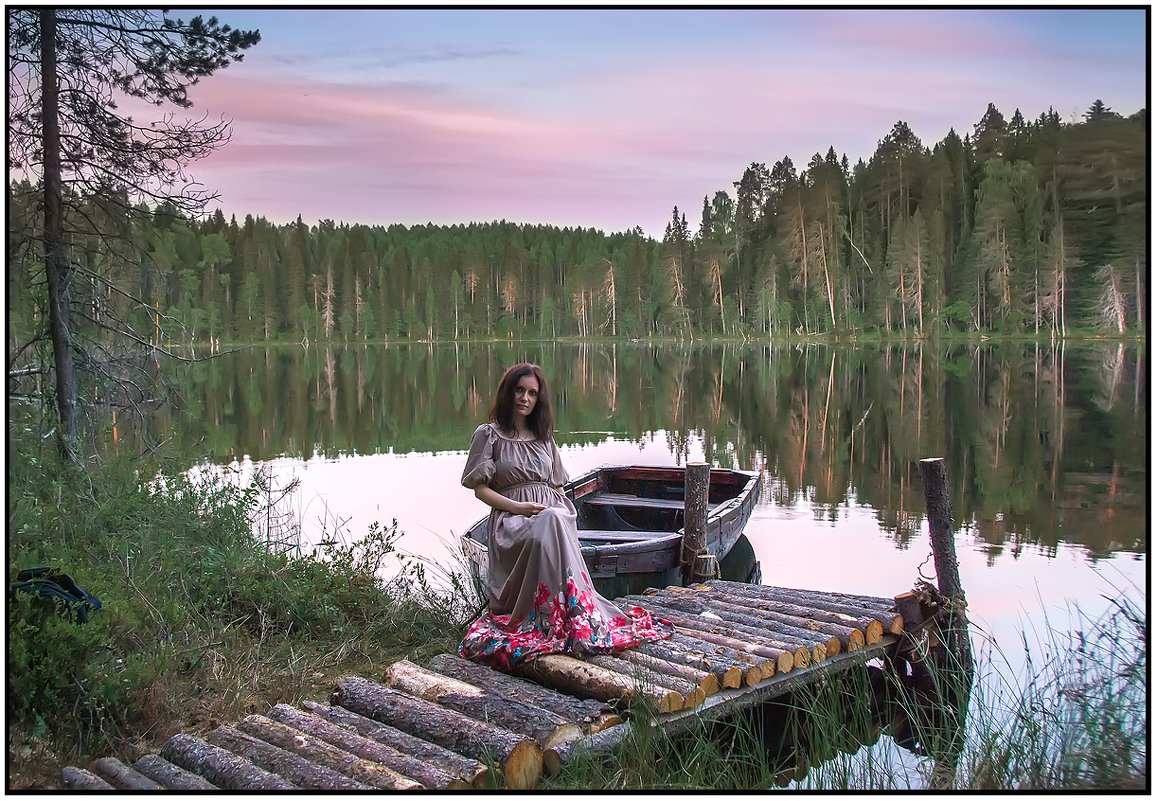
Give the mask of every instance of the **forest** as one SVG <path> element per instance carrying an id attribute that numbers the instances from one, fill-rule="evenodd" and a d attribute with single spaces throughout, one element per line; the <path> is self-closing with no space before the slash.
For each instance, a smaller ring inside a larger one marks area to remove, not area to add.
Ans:
<path id="1" fill-rule="evenodd" d="M 1123 117 L 1098 100 L 1079 118 L 1064 122 L 1052 108 L 1029 123 L 1017 109 L 1009 119 L 992 104 L 963 139 L 954 129 L 928 148 L 903 121 L 897 122 L 866 161 L 817 151 L 801 169 L 787 156 L 771 164 L 752 162 L 729 188 L 705 194 L 698 218 L 674 207 L 662 242 L 636 229 L 616 232 L 503 221 L 449 225 L 351 225 L 329 220 L 276 224 L 255 213 L 243 218 L 190 214 L 164 201 L 148 207 L 115 190 L 70 198 L 65 228 L 77 330 L 101 338 L 111 331 L 156 346 L 267 342 L 372 342 L 590 337 L 661 338 L 927 337 L 947 333 L 1047 337 L 1141 334 L 1147 323 L 1147 109 Z M 43 330 L 42 188 L 22 179 L 9 184 L 9 335 L 16 348 Z"/>

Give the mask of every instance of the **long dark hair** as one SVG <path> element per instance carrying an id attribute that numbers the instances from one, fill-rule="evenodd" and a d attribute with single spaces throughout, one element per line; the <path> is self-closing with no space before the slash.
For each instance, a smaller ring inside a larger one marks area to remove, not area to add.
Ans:
<path id="1" fill-rule="evenodd" d="M 527 419 L 527 424 L 538 440 L 546 440 L 552 437 L 554 423 L 547 381 L 539 365 L 527 363 L 519 363 L 508 368 L 500 380 L 495 396 L 488 413 L 489 420 L 509 432 L 516 431 L 514 419 L 514 394 L 519 381 L 527 375 L 531 375 L 538 381 L 538 396 L 534 409 Z"/>

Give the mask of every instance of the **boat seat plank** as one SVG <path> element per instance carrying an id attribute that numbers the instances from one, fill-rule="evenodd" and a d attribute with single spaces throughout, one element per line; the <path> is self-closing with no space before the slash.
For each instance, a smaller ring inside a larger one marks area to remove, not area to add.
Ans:
<path id="1" fill-rule="evenodd" d="M 621 543 L 666 538 L 672 535 L 672 531 L 609 530 L 579 529 L 578 533 L 580 542 L 593 541 L 600 541 Z"/>
<path id="2" fill-rule="evenodd" d="M 596 506 L 616 506 L 683 510 L 684 506 L 683 500 L 666 499 L 659 499 L 621 493 L 611 493 L 600 491 L 578 499 L 579 501 Z M 719 506 L 719 503 L 708 503 L 709 511 Z"/>

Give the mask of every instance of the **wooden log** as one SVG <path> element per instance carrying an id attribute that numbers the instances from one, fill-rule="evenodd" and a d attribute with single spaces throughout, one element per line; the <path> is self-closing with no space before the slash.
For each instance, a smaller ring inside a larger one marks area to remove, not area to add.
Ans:
<path id="1" fill-rule="evenodd" d="M 140 773 L 150 778 L 168 790 L 200 791 L 217 790 L 215 786 L 202 777 L 186 770 L 157 755 L 149 754 L 142 757 L 135 761 L 133 767 Z"/>
<path id="2" fill-rule="evenodd" d="M 500 697 L 523 701 L 537 707 L 551 711 L 565 719 L 583 725 L 585 734 L 591 734 L 622 722 L 622 718 L 606 703 L 587 699 L 583 699 L 551 690 L 533 682 L 500 672 L 451 654 L 441 654 L 432 658 L 428 664 L 429 669 L 483 688 Z"/>
<path id="3" fill-rule="evenodd" d="M 327 721 L 346 728 L 396 751 L 407 754 L 426 763 L 435 764 L 479 789 L 492 785 L 490 769 L 479 761 L 439 745 L 338 706 L 333 706 L 305 700 L 302 705 L 310 712 Z"/>
<path id="4" fill-rule="evenodd" d="M 877 599 L 878 605 L 866 605 L 854 600 L 835 597 L 831 594 L 758 585 L 738 585 L 742 587 L 752 587 L 763 597 L 773 600 L 783 601 L 801 606 L 838 612 L 857 617 L 867 616 L 878 620 L 888 632 L 895 634 L 903 634 L 903 617 L 894 611 L 890 611 L 895 603 L 887 599 Z M 707 584 L 719 586 L 735 585 L 735 582 L 724 582 L 720 580 L 712 580 Z"/>
<path id="5" fill-rule="evenodd" d="M 382 678 L 383 684 L 464 714 L 474 719 L 498 725 L 510 731 L 532 737 L 545 750 L 582 736 L 583 732 L 579 725 L 549 711 L 518 700 L 492 694 L 481 688 L 457 679 L 432 672 L 404 658 L 388 667 Z"/>
<path id="6" fill-rule="evenodd" d="M 799 643 L 788 642 L 775 638 L 769 633 L 729 621 L 714 621 L 703 617 L 697 613 L 675 608 L 664 600 L 648 598 L 644 601 L 649 605 L 649 611 L 662 615 L 673 623 L 693 629 L 701 633 L 709 633 L 717 637 L 726 637 L 729 642 L 722 643 L 739 650 L 746 650 L 751 653 L 759 653 L 751 648 L 761 648 L 776 652 L 774 658 L 770 652 L 761 654 L 777 659 L 777 669 L 783 672 L 783 662 L 779 654 L 788 653 L 792 659 L 792 667 L 801 668 L 807 667 L 811 660 L 811 648 Z M 748 648 L 741 648 L 734 643 L 747 644 Z M 735 635 L 742 635 L 746 640 L 741 640 Z"/>
<path id="7" fill-rule="evenodd" d="M 231 752 L 250 761 L 269 772 L 277 774 L 301 788 L 332 791 L 339 790 L 370 790 L 371 786 L 355 780 L 324 765 L 312 762 L 297 754 L 229 725 L 223 725 L 209 733 L 206 738 L 208 742 Z M 394 786 L 381 789 L 407 789 Z"/>
<path id="8" fill-rule="evenodd" d="M 866 612 L 854 615 L 806 606 L 782 600 L 776 600 L 766 597 L 757 589 L 749 585 L 728 583 L 724 586 L 712 582 L 704 585 L 696 585 L 696 589 L 701 588 L 707 591 L 719 592 L 737 598 L 742 596 L 749 605 L 754 604 L 761 609 L 770 609 L 806 620 L 821 621 L 847 627 L 862 633 L 855 646 L 851 640 L 846 647 L 850 650 L 857 650 L 865 644 L 873 644 L 881 639 L 884 628 L 877 618 Z"/>
<path id="9" fill-rule="evenodd" d="M 652 597 L 677 609 L 697 615 L 707 611 L 727 621 L 766 632 L 768 636 L 785 644 L 806 644 L 811 646 L 811 660 L 817 662 L 839 653 L 842 647 L 838 637 L 800 625 L 782 623 L 771 615 L 742 607 L 736 608 L 729 603 L 725 603 L 721 596 L 714 594 L 683 592 L 662 592 Z"/>
<path id="10" fill-rule="evenodd" d="M 356 781 L 379 789 L 394 790 L 423 789 L 420 783 L 377 762 L 364 759 L 299 730 L 261 715 L 250 715 L 240 722 L 236 728 L 248 734 Z"/>
<path id="11" fill-rule="evenodd" d="M 285 704 L 278 704 L 271 709 L 268 716 L 272 719 L 319 739 L 335 747 L 372 762 L 379 763 L 402 775 L 421 783 L 426 789 L 467 789 L 471 783 L 439 767 L 398 751 L 386 745 L 367 738 L 309 712 L 305 712 Z"/>
<path id="12" fill-rule="evenodd" d="M 681 708 L 684 699 L 679 694 L 653 685 L 639 684 L 623 674 L 562 654 L 549 654 L 540 656 L 529 662 L 521 664 L 517 669 L 519 673 L 549 687 L 584 697 L 607 701 L 617 701 L 626 705 L 637 699 L 662 713 Z"/>
<path id="13" fill-rule="evenodd" d="M 885 610 L 890 610 L 894 609 L 893 599 L 888 597 L 841 592 L 832 590 L 826 590 L 786 587 L 775 585 L 749 585 L 730 581 L 712 580 L 705 583 L 712 585 L 735 585 L 753 587 L 803 599 L 805 601 L 812 598 L 822 598 L 839 601 L 855 606 L 865 608 L 877 608 Z"/>
<path id="14" fill-rule="evenodd" d="M 101 777 L 118 789 L 156 791 L 165 789 L 163 786 L 113 757 L 105 757 L 95 760 L 90 766 L 91 772 Z"/>
<path id="15" fill-rule="evenodd" d="M 684 476 L 684 525 L 682 543 L 681 561 L 684 566 L 684 582 L 692 580 L 695 576 L 696 559 L 702 553 L 707 553 L 707 525 L 710 472 L 710 465 L 705 462 L 690 462 L 685 465 Z"/>
<path id="16" fill-rule="evenodd" d="M 201 776 L 217 787 L 228 790 L 291 790 L 297 788 L 292 783 L 277 775 L 260 768 L 244 758 L 190 735 L 181 733 L 171 737 L 161 748 L 160 755 L 169 762 Z"/>
<path id="17" fill-rule="evenodd" d="M 694 631 L 687 629 L 675 631 L 670 639 L 664 641 L 688 653 L 705 658 L 713 665 L 726 665 L 740 671 L 741 679 L 739 686 L 754 686 L 762 680 L 776 674 L 776 661 L 694 637 Z M 731 685 L 724 683 L 725 688 Z M 792 660 L 789 654 L 788 661 Z"/>
<path id="18" fill-rule="evenodd" d="M 720 688 L 736 688 L 741 687 L 745 673 L 737 666 L 725 664 L 721 661 L 713 662 L 707 658 L 706 652 L 694 652 L 675 647 L 668 642 L 665 646 L 653 647 L 656 643 L 645 643 L 630 650 L 629 653 L 648 656 L 661 660 L 670 664 L 685 666 L 692 670 L 705 672 L 714 677 L 716 688 L 708 695 L 718 692 Z"/>
<path id="19" fill-rule="evenodd" d="M 791 671 L 798 661 L 801 667 L 805 665 L 809 657 L 806 649 L 801 647 L 793 650 L 776 647 L 770 647 L 751 641 L 740 640 L 731 635 L 728 629 L 716 626 L 700 618 L 679 614 L 673 610 L 665 614 L 688 635 L 698 640 L 724 647 L 739 655 L 751 656 L 766 678 L 778 673 Z"/>
<path id="20" fill-rule="evenodd" d="M 924 616 L 919 595 L 913 591 L 909 591 L 895 596 L 896 609 L 904 618 L 906 626 L 912 627 L 917 626 L 924 622 Z"/>
<path id="21" fill-rule="evenodd" d="M 502 768 L 504 782 L 512 789 L 530 789 L 536 785 L 542 773 L 542 750 L 534 740 L 497 726 L 482 722 L 424 700 L 358 677 L 349 677 L 342 681 L 332 695 L 331 701 L 352 711 L 383 722 L 421 738 L 482 761 L 493 758 Z"/>
<path id="22" fill-rule="evenodd" d="M 615 726 L 566 744 L 559 748 L 560 763 L 565 764 L 583 755 L 606 753 L 613 750 L 621 744 L 631 730 L 631 725 L 627 723 L 621 723 Z"/>
<path id="23" fill-rule="evenodd" d="M 113 791 L 118 789 L 102 778 L 85 769 L 70 766 L 66 766 L 60 770 L 60 779 L 65 789 L 74 790 L 102 790 Z"/>
<path id="24" fill-rule="evenodd" d="M 658 673 L 688 681 L 702 691 L 705 697 L 717 693 L 721 687 L 719 680 L 713 672 L 694 668 L 684 663 L 663 659 L 641 651 L 637 648 L 630 648 L 617 653 L 616 657 L 648 668 Z"/>
<path id="25" fill-rule="evenodd" d="M 841 649 L 851 652 L 857 650 L 865 644 L 864 628 L 868 625 L 869 618 L 863 618 L 864 622 L 862 627 L 847 616 L 764 600 L 755 595 L 741 594 L 708 587 L 712 597 L 716 597 L 724 602 L 752 610 L 754 615 L 800 629 L 809 629 L 836 637 Z M 829 652 L 829 656 L 835 655 L 839 650 Z"/>
<path id="26" fill-rule="evenodd" d="M 585 656 L 584 662 L 619 673 L 637 685 L 652 686 L 660 690 L 665 690 L 676 695 L 672 700 L 670 711 L 678 711 L 682 709 L 697 706 L 705 697 L 696 685 L 686 680 L 669 677 L 607 654 Z"/>

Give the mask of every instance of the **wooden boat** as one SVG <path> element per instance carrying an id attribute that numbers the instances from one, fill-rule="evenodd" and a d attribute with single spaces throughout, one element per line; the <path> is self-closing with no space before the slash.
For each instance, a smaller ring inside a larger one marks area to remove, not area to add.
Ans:
<path id="1" fill-rule="evenodd" d="M 611 598 L 647 587 L 680 583 L 684 501 L 684 469 L 679 467 L 618 466 L 599 468 L 571 480 L 563 489 L 576 507 L 582 554 L 598 590 Z M 721 562 L 736 544 L 757 502 L 760 490 L 758 473 L 726 469 L 711 469 L 708 495 L 707 550 Z M 484 577 L 487 569 L 487 518 L 480 519 L 461 537 L 462 549 L 479 577 Z"/>

